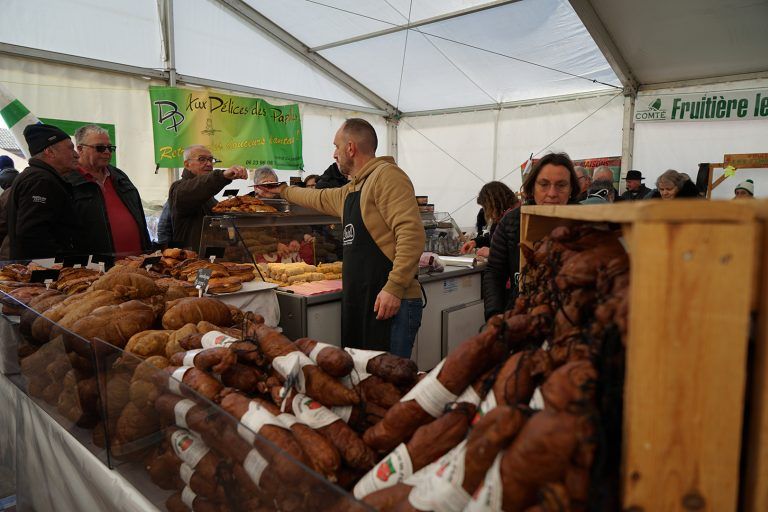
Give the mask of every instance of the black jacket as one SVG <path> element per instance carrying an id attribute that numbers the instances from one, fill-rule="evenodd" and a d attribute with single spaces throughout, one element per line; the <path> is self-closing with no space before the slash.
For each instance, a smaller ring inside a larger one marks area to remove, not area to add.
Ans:
<path id="1" fill-rule="evenodd" d="M 100 186 L 96 183 L 88 180 L 79 172 L 73 172 L 65 175 L 64 179 L 72 185 L 75 208 L 85 229 L 83 237 L 89 253 L 94 254 L 110 254 L 115 252 L 109 220 L 103 195 Z M 118 195 L 129 211 L 136 222 L 139 232 L 142 250 L 148 252 L 152 250 L 152 244 L 148 233 L 146 221 L 140 196 L 138 191 L 124 172 L 110 165 L 108 167 L 114 188 Z"/>
<path id="2" fill-rule="evenodd" d="M 53 257 L 59 254 L 88 254 L 88 250 L 81 238 L 81 225 L 74 206 L 72 186 L 53 168 L 39 159 L 31 159 L 27 168 L 21 173 L 12 186 L 7 208 L 8 233 L 10 246 L 10 257 L 15 260 Z"/>
<path id="3" fill-rule="evenodd" d="M 645 184 L 641 184 L 639 188 L 633 191 L 627 190 L 620 196 L 622 200 L 641 200 L 645 198 L 651 191 Z"/>
<path id="4" fill-rule="evenodd" d="M 331 188 L 338 188 L 347 184 L 348 182 L 347 178 L 340 172 L 336 163 L 335 162 L 329 166 L 316 182 L 316 189 Z"/>
<path id="5" fill-rule="evenodd" d="M 517 207 L 506 214 L 498 223 L 491 240 L 490 252 L 487 266 L 483 273 L 482 280 L 484 306 L 486 319 L 511 307 L 517 295 L 517 289 L 514 284 L 514 276 L 519 270 L 520 262 L 519 253 L 521 208 Z M 508 290 L 507 285 L 508 280 L 512 280 L 512 285 Z"/>
<path id="6" fill-rule="evenodd" d="M 212 209 L 217 203 L 214 197 L 217 193 L 232 181 L 223 176 L 224 169 L 217 169 L 203 175 L 196 175 L 184 168 L 181 179 L 173 183 L 170 188 L 168 201 L 171 214 L 171 221 L 173 232 L 173 245 L 179 244 L 183 247 L 197 251 L 199 249 L 204 216 L 213 214 Z"/>

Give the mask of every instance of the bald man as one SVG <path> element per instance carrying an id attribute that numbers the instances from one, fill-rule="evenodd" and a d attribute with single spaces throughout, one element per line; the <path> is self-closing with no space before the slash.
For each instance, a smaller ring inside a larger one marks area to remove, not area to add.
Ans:
<path id="1" fill-rule="evenodd" d="M 277 190 L 286 200 L 342 218 L 343 227 L 343 264 L 342 345 L 348 347 L 388 351 L 404 357 L 409 357 L 421 321 L 422 305 L 420 286 L 417 279 L 419 259 L 424 247 L 425 235 L 411 181 L 390 156 L 375 157 L 378 141 L 374 128 L 365 120 L 353 118 L 345 121 L 334 137 L 334 158 L 342 174 L 350 178 L 350 182 L 341 188 L 314 189 L 280 186 L 263 190 L 273 193 Z"/>

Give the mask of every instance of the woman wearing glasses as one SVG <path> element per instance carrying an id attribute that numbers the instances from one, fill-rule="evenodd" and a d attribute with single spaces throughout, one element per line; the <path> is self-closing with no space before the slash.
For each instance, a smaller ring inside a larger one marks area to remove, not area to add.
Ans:
<path id="1" fill-rule="evenodd" d="M 511 308 L 517 295 L 517 290 L 514 277 L 519 272 L 520 212 L 519 206 L 502 217 L 492 239 L 488 265 L 483 274 L 483 296 L 486 319 Z M 549 153 L 537 162 L 523 182 L 523 193 L 525 204 L 543 205 L 541 204 L 564 205 L 575 201 L 580 192 L 580 187 L 573 163 L 566 153 Z"/>

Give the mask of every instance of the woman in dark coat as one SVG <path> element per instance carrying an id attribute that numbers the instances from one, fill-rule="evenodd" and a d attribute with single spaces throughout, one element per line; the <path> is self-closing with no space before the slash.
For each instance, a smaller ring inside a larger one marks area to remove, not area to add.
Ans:
<path id="1" fill-rule="evenodd" d="M 519 254 L 520 232 L 520 206 L 506 213 L 499 223 L 492 238 L 488 265 L 483 274 L 483 298 L 486 319 L 511 308 L 517 295 L 517 289 L 514 278 L 520 267 Z M 524 177 L 523 192 L 525 203 L 539 205 L 545 204 L 562 205 L 575 201 L 580 192 L 580 188 L 573 163 L 566 153 L 549 153 L 539 160 L 528 175 Z"/>
<path id="2" fill-rule="evenodd" d="M 488 257 L 488 248 L 490 247 L 491 239 L 498 223 L 507 211 L 519 205 L 519 201 L 513 191 L 504 183 L 497 181 L 493 181 L 484 185 L 479 192 L 477 202 L 482 207 L 477 219 L 478 229 L 476 237 L 464 244 L 461 250 L 462 254 L 478 249 L 477 256 Z M 488 231 L 482 230 L 484 226 L 488 226 Z M 481 221 L 480 215 L 482 215 L 482 228 L 480 223 Z M 484 251 L 479 250 L 486 247 Z"/>

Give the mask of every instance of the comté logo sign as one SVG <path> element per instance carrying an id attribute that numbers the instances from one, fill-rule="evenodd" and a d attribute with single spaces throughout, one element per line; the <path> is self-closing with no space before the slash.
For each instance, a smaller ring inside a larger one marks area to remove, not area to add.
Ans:
<path id="1" fill-rule="evenodd" d="M 768 88 L 758 90 L 749 90 L 673 95 L 668 94 L 648 97 L 647 108 L 635 110 L 635 122 L 682 121 L 710 121 L 760 119 L 768 120 Z"/>

